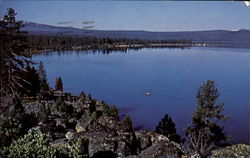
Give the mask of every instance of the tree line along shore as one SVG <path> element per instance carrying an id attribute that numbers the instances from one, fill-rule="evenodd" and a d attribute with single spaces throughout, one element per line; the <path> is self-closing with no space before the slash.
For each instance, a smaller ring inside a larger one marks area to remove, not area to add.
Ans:
<path id="1" fill-rule="evenodd" d="M 89 36 L 83 37 L 79 37 L 65 36 L 67 35 L 62 36 L 56 35 L 58 36 L 52 35 L 28 35 L 27 38 L 27 43 L 30 49 L 30 51 L 34 53 L 46 51 L 50 51 L 73 50 L 94 50 L 92 49 L 99 50 L 121 50 L 130 49 L 153 48 L 181 48 L 193 46 L 193 44 L 191 40 L 151 40 L 129 39 L 124 38 L 118 39 L 114 39 L 106 37 L 107 38 L 87 37 Z"/>

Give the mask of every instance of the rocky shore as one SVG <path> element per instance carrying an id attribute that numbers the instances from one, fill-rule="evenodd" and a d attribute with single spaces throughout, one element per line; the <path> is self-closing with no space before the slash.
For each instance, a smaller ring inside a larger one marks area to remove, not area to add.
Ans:
<path id="1" fill-rule="evenodd" d="M 41 119 L 37 127 L 42 131 L 49 133 L 51 136 L 49 141 L 49 145 L 54 148 L 59 148 L 66 147 L 64 152 L 67 153 L 67 149 L 72 148 L 72 144 L 74 144 L 80 140 L 82 140 L 81 148 L 79 149 L 86 157 L 113 158 L 111 157 L 128 158 L 166 158 L 195 157 L 195 154 L 187 154 L 181 145 L 169 140 L 166 136 L 149 131 L 141 130 L 135 132 L 132 128 L 132 122 L 119 119 L 118 109 L 109 106 L 103 102 L 99 102 L 84 94 L 79 97 L 73 96 L 71 94 L 61 93 L 57 92 L 54 100 L 27 101 L 23 104 L 26 113 L 35 115 L 37 117 Z M 222 158 L 226 157 L 245 158 L 250 158 L 250 146 L 238 144 L 240 145 L 234 145 L 212 151 L 210 158 Z"/>

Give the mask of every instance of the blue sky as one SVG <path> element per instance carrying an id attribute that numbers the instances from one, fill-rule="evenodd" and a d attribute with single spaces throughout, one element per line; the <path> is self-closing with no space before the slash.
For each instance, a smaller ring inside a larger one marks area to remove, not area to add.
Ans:
<path id="1" fill-rule="evenodd" d="M 80 28 L 87 26 L 94 25 L 94 29 L 105 30 L 135 30 L 158 31 L 180 31 L 203 30 L 224 29 L 229 30 L 246 29 L 250 29 L 250 7 L 246 7 L 243 2 L 221 1 L 215 1 L 211 2 L 207 1 L 178 1 L 180 2 L 174 1 L 48 1 L 14 1 L 0 0 L 0 16 L 2 17 L 6 12 L 6 8 L 13 7 L 18 14 L 17 19 L 26 21 L 30 21 L 45 24 L 61 26 L 72 26 Z M 84 21 L 94 21 L 94 24 L 84 25 L 81 23 Z M 72 21 L 75 23 L 67 24 L 58 24 L 58 22 L 67 22 Z"/>

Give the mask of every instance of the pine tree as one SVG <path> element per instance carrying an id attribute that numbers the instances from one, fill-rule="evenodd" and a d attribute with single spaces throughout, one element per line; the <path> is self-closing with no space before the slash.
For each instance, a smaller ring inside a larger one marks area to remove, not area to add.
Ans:
<path id="1" fill-rule="evenodd" d="M 49 86 L 46 74 L 46 71 L 42 62 L 40 60 L 37 71 L 39 76 L 41 91 L 42 92 L 48 91 L 49 90 Z"/>
<path id="2" fill-rule="evenodd" d="M 133 126 L 131 117 L 128 115 L 124 118 L 123 123 L 124 127 L 125 125 L 125 129 L 127 129 L 130 133 L 133 129 Z"/>
<path id="3" fill-rule="evenodd" d="M 156 128 L 155 132 L 166 136 L 171 140 L 177 142 L 177 143 L 181 143 L 181 141 L 182 141 L 180 136 L 176 133 L 176 129 L 175 124 L 172 120 L 171 117 L 170 117 L 166 114 L 158 124 L 156 127 Z"/>
<path id="4" fill-rule="evenodd" d="M 197 105 L 192 117 L 192 123 L 186 130 L 186 134 L 188 137 L 190 144 L 190 148 L 200 155 L 200 157 L 206 157 L 209 153 L 212 148 L 222 146 L 227 144 L 227 138 L 225 133 L 222 128 L 219 124 L 220 121 L 224 121 L 228 119 L 228 116 L 222 114 L 224 108 L 224 104 L 223 103 L 219 104 L 216 103 L 218 98 L 220 94 L 217 88 L 216 89 L 215 81 L 208 80 L 208 81 L 201 86 L 198 90 L 196 97 L 197 97 Z"/>
<path id="5" fill-rule="evenodd" d="M 61 78 L 59 77 L 57 78 L 56 79 L 55 90 L 58 91 L 63 91 L 63 83 Z"/>
<path id="6" fill-rule="evenodd" d="M 84 104 L 86 100 L 86 95 L 83 90 L 80 95 L 80 99 L 81 103 L 83 103 Z"/>
<path id="7" fill-rule="evenodd" d="M 208 80 L 207 82 L 200 87 L 198 91 L 196 96 L 197 98 L 197 106 L 192 118 L 193 123 L 198 129 L 207 127 L 209 128 L 211 133 L 209 133 L 210 136 L 216 145 L 220 146 L 227 139 L 224 132 L 223 131 L 223 127 L 222 127 L 217 123 L 220 121 L 224 121 L 228 119 L 228 116 L 227 116 L 223 114 L 222 113 L 224 109 L 224 103 L 219 104 L 215 104 L 220 94 L 218 90 L 215 85 L 215 81 Z"/>
<path id="8" fill-rule="evenodd" d="M 24 26 L 22 21 L 17 21 L 15 17 L 17 13 L 12 8 L 8 8 L 7 10 L 7 14 L 0 20 L 0 37 L 1 35 L 0 42 L 0 71 L 1 69 L 0 76 L 0 92 L 1 96 L 5 95 L 9 95 L 9 94 L 13 96 L 18 95 L 18 88 L 23 88 L 23 87 L 20 83 L 20 81 L 24 81 L 24 79 L 19 76 L 21 72 L 25 71 L 25 65 L 26 65 L 31 62 L 28 55 L 26 50 L 28 49 L 27 43 L 26 32 L 19 30 Z"/>

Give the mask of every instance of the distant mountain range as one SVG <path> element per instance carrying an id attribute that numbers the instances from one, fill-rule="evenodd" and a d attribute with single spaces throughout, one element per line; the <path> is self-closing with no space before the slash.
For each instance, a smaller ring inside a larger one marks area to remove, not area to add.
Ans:
<path id="1" fill-rule="evenodd" d="M 67 27 L 60 27 L 42 24 L 39 24 L 31 22 L 25 22 L 25 26 L 22 29 L 29 32 L 29 34 L 36 35 L 57 35 L 76 36 L 80 37 L 87 36 L 101 37 L 118 38 L 138 39 L 149 40 L 173 40 L 180 39 L 191 40 L 195 43 L 204 43 L 212 45 L 222 45 L 227 47 L 250 48 L 250 29 L 241 29 L 236 31 L 222 30 L 197 31 L 193 31 L 171 32 L 160 32 L 138 31 L 102 30 L 91 30 L 75 28 Z"/>

